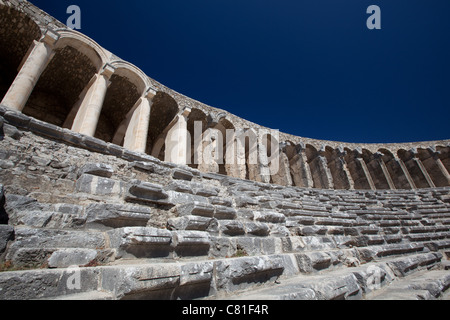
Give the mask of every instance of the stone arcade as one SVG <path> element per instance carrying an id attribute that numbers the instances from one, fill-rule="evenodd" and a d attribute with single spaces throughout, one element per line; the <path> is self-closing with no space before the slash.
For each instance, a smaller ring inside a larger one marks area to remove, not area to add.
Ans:
<path id="1" fill-rule="evenodd" d="M 136 67 L 109 52 L 81 33 L 71 30 L 27 1 L 0 0 L 0 299 L 325 299 L 445 299 L 449 297 L 450 213 L 450 140 L 397 144 L 356 144 L 317 140 L 280 133 L 277 137 L 268 129 L 184 96 L 153 80 Z M 80 286 L 67 286 L 73 266 L 79 269 Z M 215 154 L 207 164 L 195 161 L 206 150 Z M 205 142 L 215 150 L 224 150 L 218 159 L 214 150 L 198 148 Z M 188 139 L 195 136 L 195 130 L 200 130 L 205 140 Z"/>

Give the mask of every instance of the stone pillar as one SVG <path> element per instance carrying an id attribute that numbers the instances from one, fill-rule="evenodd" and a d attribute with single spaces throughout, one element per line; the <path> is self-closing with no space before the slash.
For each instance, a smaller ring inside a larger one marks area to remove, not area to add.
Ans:
<path id="1" fill-rule="evenodd" d="M 417 189 L 417 188 L 403 160 L 402 160 L 396 156 L 394 156 L 394 160 L 398 163 L 409 184 L 412 190 L 413 189 Z"/>
<path id="2" fill-rule="evenodd" d="M 149 88 L 144 95 L 138 102 L 139 103 L 137 107 L 132 114 L 128 124 L 124 139 L 124 148 L 134 151 L 138 152 L 145 153 L 146 149 L 149 126 L 151 108 L 153 99 L 156 94 L 156 92 L 153 88 Z"/>
<path id="3" fill-rule="evenodd" d="M 266 183 L 270 183 L 271 177 L 269 165 L 268 151 L 267 147 L 267 143 L 264 143 L 263 140 L 264 133 L 262 129 L 258 133 L 258 160 L 259 174 L 260 180 L 256 180 Z"/>
<path id="4" fill-rule="evenodd" d="M 347 186 L 348 185 L 349 190 L 354 190 L 354 182 L 347 165 L 347 163 L 344 158 L 347 152 L 341 147 L 339 147 L 336 151 L 337 157 L 335 160 L 341 171 L 342 172 L 341 176 L 345 181 Z"/>
<path id="5" fill-rule="evenodd" d="M 285 146 L 285 144 L 280 144 L 280 148 L 278 158 L 279 158 L 279 162 L 278 171 L 274 174 L 272 174 L 272 182 L 283 186 L 292 186 L 293 183 L 291 175 L 290 170 L 289 160 L 284 150 Z"/>
<path id="6" fill-rule="evenodd" d="M 435 188 L 435 185 L 431 178 L 422 162 L 417 156 L 418 154 L 417 149 L 414 148 L 410 150 L 410 151 L 413 156 L 412 160 L 416 163 L 426 180 L 428 184 L 431 188 Z"/>
<path id="7" fill-rule="evenodd" d="M 322 176 L 322 183 L 324 188 L 327 189 L 333 189 L 334 185 L 332 176 L 329 166 L 328 168 L 328 163 L 327 159 L 325 155 L 325 148 L 321 148 L 318 152 L 318 158 L 317 156 L 318 165 L 320 172 Z"/>
<path id="8" fill-rule="evenodd" d="M 244 134 L 243 129 L 226 129 L 226 155 L 225 166 L 227 174 L 233 177 L 242 179 L 246 179 L 246 168 L 245 145 L 245 138 L 243 142 L 239 137 Z"/>
<path id="9" fill-rule="evenodd" d="M 201 136 L 200 143 L 195 143 L 198 155 L 198 170 L 202 172 L 211 172 L 215 173 L 219 172 L 219 164 L 223 164 L 223 138 L 221 132 L 217 129 L 211 128 L 207 128 L 204 133 L 199 136 Z"/>
<path id="10" fill-rule="evenodd" d="M 191 142 L 190 135 L 187 129 L 187 118 L 192 110 L 186 107 L 181 114 L 177 115 L 177 122 L 173 126 L 168 132 L 165 141 L 165 156 L 164 161 L 182 165 L 187 165 L 190 161 L 190 150 Z"/>
<path id="11" fill-rule="evenodd" d="M 307 159 L 304 146 L 298 145 L 296 148 L 297 154 L 290 160 L 290 164 L 291 172 L 295 186 L 309 188 L 313 188 L 313 181 L 311 171 Z"/>
<path id="12" fill-rule="evenodd" d="M 3 105 L 10 109 L 22 112 L 39 78 L 54 55 L 53 48 L 60 36 L 55 32 L 48 29 L 39 42 L 37 41 L 33 41 L 33 47 L 9 89 L 3 99 L 1 103 Z"/>
<path id="13" fill-rule="evenodd" d="M 383 154 L 379 152 L 374 153 L 374 157 L 379 164 L 381 168 L 385 178 L 391 190 L 395 190 L 396 188 L 394 183 L 389 172 L 385 163 L 382 158 L 383 156 Z"/>
<path id="14" fill-rule="evenodd" d="M 110 83 L 110 79 L 115 70 L 113 66 L 106 64 L 100 72 L 96 76 L 95 80 L 91 82 L 91 85 L 84 98 L 73 122 L 72 131 L 73 131 L 90 136 L 94 136 L 103 105 L 107 90 Z"/>
<path id="15" fill-rule="evenodd" d="M 365 162 L 363 158 L 362 157 L 362 152 L 359 151 L 361 150 L 355 150 L 356 157 L 356 161 L 360 164 L 361 168 L 368 183 L 371 190 L 376 190 L 376 188 L 369 171 Z"/>
<path id="16" fill-rule="evenodd" d="M 450 185 L 450 175 L 447 169 L 442 162 L 439 156 L 442 153 L 439 151 L 434 150 L 436 149 L 429 149 L 430 152 L 433 158 L 443 175 L 447 180 L 447 185 Z"/>

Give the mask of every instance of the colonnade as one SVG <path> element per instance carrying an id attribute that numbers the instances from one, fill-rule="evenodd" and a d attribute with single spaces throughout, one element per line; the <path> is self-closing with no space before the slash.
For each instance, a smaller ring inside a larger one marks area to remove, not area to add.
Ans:
<path id="1" fill-rule="evenodd" d="M 22 61 L 14 66 L 0 61 L 0 70 L 16 68 L 16 74 L 13 80 L 5 76 L 0 83 L 9 83 L 7 90 L 0 88 L 1 105 L 87 136 L 95 137 L 121 146 L 132 151 L 150 154 L 162 160 L 192 167 L 204 172 L 215 172 L 238 178 L 298 187 L 332 189 L 409 189 L 450 186 L 450 144 L 438 144 L 417 148 L 387 147 L 373 151 L 360 147 L 318 145 L 281 141 L 276 133 L 266 129 L 240 128 L 226 113 L 208 112 L 195 107 L 182 106 L 169 94 L 154 87 L 150 78 L 136 67 L 116 57 L 82 34 L 68 29 L 41 28 L 41 35 L 18 33 L 12 21 L 25 21 L 32 26 L 30 18 L 9 8 L 5 9 L 0 4 L 0 18 L 5 28 L 0 44 L 3 56 L 16 54 L 14 61 Z M 16 38 L 25 49 L 10 51 L 8 40 Z"/>

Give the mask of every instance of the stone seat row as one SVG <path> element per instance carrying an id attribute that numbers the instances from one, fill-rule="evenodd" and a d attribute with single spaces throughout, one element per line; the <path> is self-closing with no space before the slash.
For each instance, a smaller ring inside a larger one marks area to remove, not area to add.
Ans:
<path id="1" fill-rule="evenodd" d="M 286 217 L 281 213 L 273 211 L 261 211 L 241 210 L 237 211 L 233 208 L 224 206 L 214 206 L 207 204 L 194 202 L 190 204 L 179 205 L 179 211 L 180 217 L 168 219 L 169 228 L 176 230 L 189 230 L 210 231 L 213 235 L 236 236 L 248 235 L 253 236 L 268 236 L 272 234 L 280 234 L 286 236 L 289 232 L 299 235 L 339 235 L 346 234 L 350 235 L 379 234 L 398 234 L 437 233 L 450 231 L 447 225 L 434 224 L 428 221 L 425 225 L 424 220 L 411 220 L 417 223 L 405 223 L 406 220 L 382 220 L 382 224 L 377 221 L 359 220 L 304 216 L 290 216 Z M 10 210 L 10 218 L 12 223 L 16 225 L 27 225 L 33 227 L 60 228 L 64 229 L 71 228 L 80 229 L 84 227 L 102 229 L 118 228 L 128 226 L 146 226 L 154 213 L 152 208 L 137 205 L 94 203 L 87 205 L 85 209 L 81 205 L 65 204 L 44 205 L 29 197 L 8 195 L 7 207 L 14 208 Z M 422 237 L 419 235 L 414 235 L 410 237 Z M 237 213 L 240 219 L 236 220 Z"/>
<path id="2" fill-rule="evenodd" d="M 0 299 L 35 299 L 56 297 L 63 295 L 86 292 L 108 292 L 114 299 L 186 299 L 235 295 L 245 289 L 247 298 L 252 295 L 251 289 L 256 289 L 263 284 L 273 284 L 275 280 L 283 286 L 292 280 L 304 288 L 308 287 L 316 293 L 315 299 L 360 298 L 374 288 L 369 285 L 370 277 L 376 270 L 382 285 L 420 270 L 434 268 L 441 262 L 442 254 L 438 252 L 414 252 L 407 256 L 386 258 L 386 255 L 375 261 L 359 264 L 357 254 L 354 249 L 348 250 L 324 250 L 316 252 L 304 252 L 211 260 L 179 261 L 174 263 L 148 262 L 137 264 L 117 263 L 107 266 L 95 266 L 80 269 L 82 281 L 81 287 L 74 291 L 66 285 L 67 280 L 74 270 L 63 268 L 34 270 L 0 273 L 0 285 L 3 289 L 0 293 Z M 289 290 L 289 294 L 295 294 L 294 290 Z M 120 283 L 115 279 L 123 279 Z M 328 281 L 321 281 L 328 277 Z"/>
<path id="3" fill-rule="evenodd" d="M 426 233 L 418 233 L 407 236 L 399 235 L 315 235 L 290 235 L 265 237 L 249 234 L 230 237 L 226 235 L 213 235 L 205 231 L 168 230 L 149 227 L 126 227 L 113 229 L 103 232 L 91 230 L 67 230 L 21 227 L 16 227 L 9 232 L 14 233 L 14 241 L 8 248 L 6 258 L 15 265 L 24 266 L 48 265 L 52 267 L 63 267 L 65 263 L 87 265 L 93 262 L 102 264 L 123 258 L 133 259 L 148 258 L 177 258 L 207 256 L 215 258 L 243 255 L 254 255 L 329 250 L 355 250 L 353 256 L 362 262 L 368 262 L 381 257 L 393 255 L 399 255 L 431 250 L 436 251 L 450 248 L 450 232 Z"/>

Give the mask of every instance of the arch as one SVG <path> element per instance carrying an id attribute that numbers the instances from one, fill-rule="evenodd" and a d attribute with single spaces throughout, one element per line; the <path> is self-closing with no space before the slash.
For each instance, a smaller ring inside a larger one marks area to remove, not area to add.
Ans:
<path id="1" fill-rule="evenodd" d="M 320 156 L 319 152 L 312 144 L 307 144 L 305 148 L 306 155 L 307 159 L 311 172 L 311 176 L 313 183 L 313 188 L 326 189 L 330 187 L 327 174 L 326 169 L 323 162 L 324 160 L 322 156 Z"/>
<path id="2" fill-rule="evenodd" d="M 335 189 L 351 189 L 353 186 L 348 176 L 349 174 L 346 167 L 346 164 L 343 158 L 343 150 L 341 151 L 338 149 L 334 149 L 330 146 L 326 146 L 324 155 L 327 159 L 328 167 L 332 176 L 333 181 Z"/>
<path id="3" fill-rule="evenodd" d="M 147 144 L 146 152 L 159 159 L 164 161 L 164 155 L 165 149 L 164 145 L 166 136 L 171 124 L 179 111 L 179 107 L 178 104 L 173 97 L 166 93 L 161 91 L 158 91 L 152 101 L 152 106 L 150 116 Z"/>
<path id="4" fill-rule="evenodd" d="M 191 137 L 191 158 L 190 165 L 192 168 L 196 168 L 202 171 L 209 171 L 208 166 L 204 163 L 203 154 L 203 150 L 206 145 L 206 142 L 202 140 L 204 136 L 203 135 L 209 127 L 208 115 L 202 110 L 198 108 L 192 108 L 190 113 L 187 119 L 187 129 Z"/>
<path id="5" fill-rule="evenodd" d="M 148 81 L 143 78 L 138 69 L 127 63 L 120 61 L 115 61 L 110 64 L 116 69 L 110 79 L 110 84 L 106 93 L 95 136 L 107 142 L 112 142 L 119 145 L 123 145 L 125 133 L 133 108 L 137 106 L 148 85 Z"/>
<path id="6" fill-rule="evenodd" d="M 237 177 L 237 173 L 236 172 L 237 168 L 236 153 L 236 145 L 233 140 L 234 137 L 235 127 L 231 120 L 227 119 L 226 115 L 222 114 L 222 115 L 218 121 L 217 125 L 214 126 L 214 128 L 220 131 L 223 138 L 223 156 L 222 163 L 219 163 L 219 174 L 227 175 Z M 226 131 L 228 130 L 232 130 L 231 133 Z"/>
<path id="7" fill-rule="evenodd" d="M 88 38 L 74 31 L 66 30 L 59 30 L 60 37 L 54 48 L 54 55 L 39 79 L 26 104 L 23 113 L 27 114 L 41 120 L 60 126 L 71 128 L 73 120 L 92 80 L 102 67 L 107 61 L 106 53 L 102 50 L 98 49 L 93 41 L 89 41 Z"/>
<path id="8" fill-rule="evenodd" d="M 365 163 L 363 158 L 362 160 L 362 150 L 358 149 L 352 150 L 348 148 L 343 148 L 346 153 L 344 157 L 345 160 L 352 179 L 354 183 L 354 189 L 371 189 L 371 187 L 365 172 L 365 167 L 364 169 Z"/>
<path id="9" fill-rule="evenodd" d="M 388 149 L 384 148 L 380 148 L 378 151 L 383 154 L 382 159 L 383 160 L 392 180 L 394 184 L 396 189 L 412 189 L 413 187 L 410 182 L 408 177 L 409 173 L 405 171 L 400 162 L 400 159 L 397 159 L 392 151 Z"/>
<path id="10" fill-rule="evenodd" d="M 258 143 L 258 157 L 260 169 L 260 173 L 262 181 L 265 182 L 275 183 L 281 185 L 288 185 L 286 180 L 284 162 L 280 162 L 284 159 L 283 154 L 280 154 L 280 146 L 279 137 L 274 135 L 271 130 L 260 130 L 260 135 Z M 292 181 L 288 184 L 291 185 Z M 290 174 L 289 179 L 290 181 Z"/>
<path id="11" fill-rule="evenodd" d="M 143 94 L 147 88 L 151 86 L 148 76 L 144 72 L 134 65 L 125 61 L 119 60 L 115 60 L 110 63 L 115 69 L 116 67 L 115 74 L 126 78 L 137 87 L 137 90 Z"/>
<path id="12" fill-rule="evenodd" d="M 437 150 L 439 154 L 439 158 L 441 159 L 442 163 L 448 172 L 450 172 L 450 146 L 448 145 L 446 146 L 437 146 L 436 149 Z"/>
<path id="13" fill-rule="evenodd" d="M 0 101 L 5 95 L 17 75 L 23 61 L 26 57 L 34 41 L 39 40 L 43 33 L 38 23 L 31 17 L 22 12 L 11 7 L 0 4 L 0 92 Z"/>
<path id="14" fill-rule="evenodd" d="M 429 188 L 430 185 L 426 178 L 418 161 L 421 161 L 415 157 L 416 150 L 412 149 L 408 150 L 403 149 L 399 149 L 397 152 L 398 157 L 402 160 L 414 183 L 417 188 Z"/>
<path id="15" fill-rule="evenodd" d="M 289 162 L 290 170 L 291 175 L 293 184 L 298 187 L 307 188 L 313 187 L 313 183 L 310 168 L 307 159 L 305 151 L 305 146 L 302 144 L 295 144 L 294 142 L 287 140 L 286 145 L 284 149 L 287 156 Z"/>
<path id="16" fill-rule="evenodd" d="M 444 187 L 449 185 L 449 181 L 447 179 L 447 175 L 440 166 L 440 160 L 436 152 L 437 151 L 434 147 L 432 148 L 417 148 L 417 156 L 423 164 L 424 168 L 436 187 Z"/>
<path id="17" fill-rule="evenodd" d="M 382 161 L 381 157 L 383 153 L 375 153 L 375 154 L 370 151 L 366 149 L 362 149 L 362 157 L 366 165 L 367 171 L 366 176 L 367 174 L 367 179 L 371 185 L 377 189 L 385 190 L 386 189 L 390 189 L 390 185 L 388 179 L 391 179 L 387 176 L 383 170 L 384 169 L 383 164 L 379 161 Z"/>
<path id="18" fill-rule="evenodd" d="M 73 48 L 88 58 L 98 71 L 107 63 L 109 63 L 111 54 L 105 50 L 93 40 L 81 33 L 74 30 L 68 29 L 58 29 L 54 31 L 56 31 L 60 36 L 58 41 L 55 46 L 55 50 L 62 49 L 68 46 Z"/>

